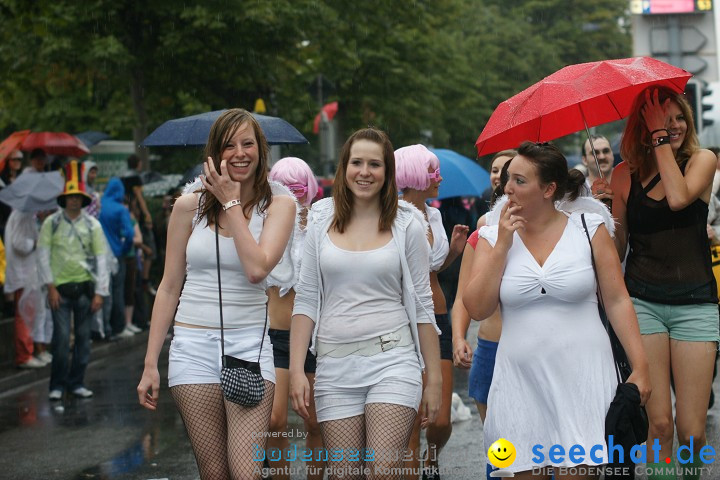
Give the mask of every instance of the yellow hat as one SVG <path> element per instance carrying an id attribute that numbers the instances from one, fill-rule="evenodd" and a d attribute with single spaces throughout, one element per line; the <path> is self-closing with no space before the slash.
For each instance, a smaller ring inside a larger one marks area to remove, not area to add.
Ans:
<path id="1" fill-rule="evenodd" d="M 66 197 L 70 195 L 81 195 L 83 199 L 83 207 L 89 206 L 93 198 L 87 193 L 83 175 L 84 165 L 76 160 L 71 160 L 65 167 L 65 177 L 66 181 L 63 193 L 58 197 L 57 201 L 61 208 L 65 208 L 66 204 Z"/>

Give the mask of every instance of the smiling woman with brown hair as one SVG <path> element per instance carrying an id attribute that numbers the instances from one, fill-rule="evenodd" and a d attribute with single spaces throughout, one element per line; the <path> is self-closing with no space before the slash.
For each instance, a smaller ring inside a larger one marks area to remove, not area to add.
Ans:
<path id="1" fill-rule="evenodd" d="M 192 443 L 201 479 L 260 478 L 259 470 L 253 450 L 258 446 L 264 448 L 271 413 L 275 378 L 271 345 L 265 330 L 267 297 L 264 280 L 281 258 L 293 228 L 295 205 L 290 197 L 272 195 L 266 172 L 269 150 L 264 134 L 250 113 L 241 109 L 232 109 L 223 113 L 212 126 L 206 149 L 205 175 L 200 177 L 203 187 L 180 197 L 173 208 L 169 224 L 165 268 L 154 306 L 143 375 L 137 388 L 140 404 L 151 410 L 157 409 L 160 383 L 157 362 L 166 335 L 172 323 L 174 334 L 169 356 L 168 384 Z M 224 398 L 220 384 L 222 336 L 220 330 L 221 314 L 224 320 L 225 353 L 249 363 L 259 361 L 265 388 L 263 399 L 254 407 L 241 406 Z M 224 294 L 220 306 L 218 286 L 220 275 Z"/>
<path id="2" fill-rule="evenodd" d="M 401 468 L 414 420 L 419 409 L 424 421 L 434 421 L 440 406 L 441 380 L 438 338 L 434 320 L 429 275 L 429 253 L 422 214 L 413 206 L 397 198 L 394 151 L 387 136 L 379 130 L 370 128 L 356 131 L 344 144 L 335 178 L 332 197 L 316 202 L 311 212 L 291 326 L 290 391 L 293 407 L 303 418 L 308 418 L 310 387 L 303 369 L 308 344 L 312 338 L 312 351 L 317 354 L 317 371 L 315 381 L 315 407 L 325 446 L 330 451 L 340 451 L 340 458 L 331 458 L 328 465 L 334 472 L 329 478 L 366 478 L 365 469 L 369 472 L 368 478 L 402 478 L 402 474 L 391 476 L 378 474 L 385 468 Z M 421 375 L 424 366 L 428 380 L 424 392 Z M 351 452 L 359 452 L 363 456 L 353 458 Z M 372 452 L 369 459 L 364 452 Z"/>

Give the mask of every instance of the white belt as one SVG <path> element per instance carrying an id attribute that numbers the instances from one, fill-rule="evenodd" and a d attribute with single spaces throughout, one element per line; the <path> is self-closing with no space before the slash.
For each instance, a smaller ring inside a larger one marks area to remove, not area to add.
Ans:
<path id="1" fill-rule="evenodd" d="M 340 344 L 323 342 L 319 340 L 316 341 L 316 348 L 317 356 L 328 356 L 336 358 L 341 358 L 350 355 L 371 356 L 388 351 L 396 347 L 407 346 L 413 344 L 412 334 L 409 325 L 405 325 L 397 330 L 387 334 L 362 341 Z"/>

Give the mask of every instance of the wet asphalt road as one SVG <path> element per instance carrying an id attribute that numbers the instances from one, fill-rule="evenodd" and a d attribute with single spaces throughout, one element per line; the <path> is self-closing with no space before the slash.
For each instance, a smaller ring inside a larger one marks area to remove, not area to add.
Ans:
<path id="1" fill-rule="evenodd" d="M 138 406 L 135 388 L 143 370 L 144 345 L 136 345 L 111 356 L 92 362 L 87 371 L 86 385 L 95 392 L 94 398 L 86 400 L 67 398 L 60 402 L 51 402 L 47 399 L 48 381 L 44 380 L 0 395 L 0 479 L 78 479 L 147 480 L 153 479 L 190 480 L 199 478 L 185 430 L 167 389 L 161 390 L 160 405 L 156 412 L 147 411 Z M 455 370 L 455 390 L 471 409 L 472 419 L 454 424 L 453 435 L 440 456 L 440 464 L 445 468 L 453 468 L 454 472 L 442 477 L 461 480 L 484 478 L 485 460 L 481 426 L 477 412 L 467 396 L 467 372 Z M 709 412 L 708 437 L 711 446 L 720 447 L 718 421 L 720 411 L 717 405 Z M 304 479 L 303 462 L 296 461 L 292 466 L 294 479 Z M 290 411 L 289 428 L 303 430 L 302 420 Z M 161 376 L 166 385 L 167 371 L 167 353 L 166 349 L 161 357 Z M 719 470 L 702 478 L 720 478 Z M 717 380 L 713 388 L 718 392 Z"/>

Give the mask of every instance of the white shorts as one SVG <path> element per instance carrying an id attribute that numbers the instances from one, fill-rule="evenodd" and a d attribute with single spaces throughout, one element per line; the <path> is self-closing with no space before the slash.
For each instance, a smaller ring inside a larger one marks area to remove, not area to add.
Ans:
<path id="1" fill-rule="evenodd" d="M 385 403 L 405 406 L 418 410 L 422 396 L 422 376 L 414 345 L 402 346 L 370 357 L 353 355 L 337 358 L 326 356 L 318 357 L 314 389 L 315 393 L 315 404 L 318 422 L 348 418 L 364 414 L 365 405 L 372 403 Z"/>
<path id="2" fill-rule="evenodd" d="M 219 329 L 191 328 L 174 326 L 174 335 L 171 343 L 169 355 L 168 383 L 170 387 L 187 384 L 219 384 L 221 367 L 221 338 Z M 225 354 L 247 361 L 257 362 L 263 327 L 247 327 L 249 328 L 225 329 Z M 272 350 L 272 345 L 266 333 L 260 359 L 261 373 L 264 379 L 275 383 L 275 373 Z"/>

